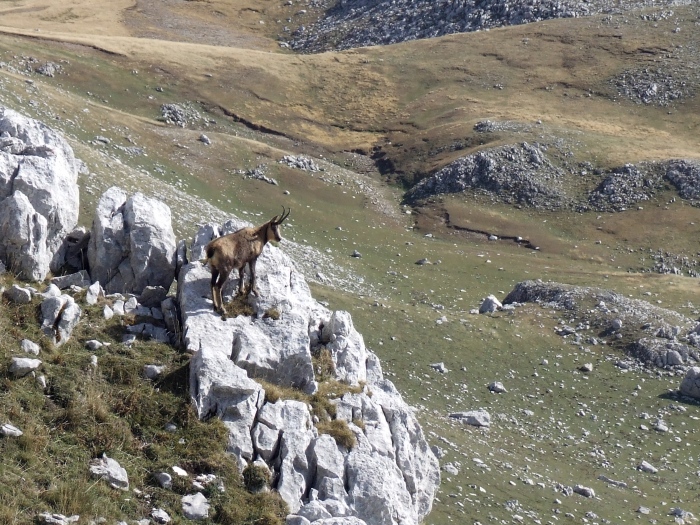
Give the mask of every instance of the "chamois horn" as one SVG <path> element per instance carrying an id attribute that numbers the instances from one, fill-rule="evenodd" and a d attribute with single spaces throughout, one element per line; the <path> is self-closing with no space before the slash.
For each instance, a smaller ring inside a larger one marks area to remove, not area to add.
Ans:
<path id="1" fill-rule="evenodd" d="M 278 225 L 285 221 L 286 219 L 289 215 L 291 211 L 291 207 L 287 210 L 286 211 L 283 205 L 283 212 L 281 216 L 275 216 L 272 220 L 271 222 L 276 224 Z"/>

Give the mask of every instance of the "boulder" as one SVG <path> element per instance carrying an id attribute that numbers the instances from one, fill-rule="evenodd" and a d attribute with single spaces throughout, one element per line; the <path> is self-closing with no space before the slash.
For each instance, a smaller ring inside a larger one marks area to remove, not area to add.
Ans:
<path id="1" fill-rule="evenodd" d="M 30 280 L 43 280 L 49 270 L 57 273 L 65 256 L 61 249 L 65 237 L 76 227 L 79 212 L 78 163 L 71 148 L 61 135 L 39 122 L 6 108 L 0 108 L 0 134 L 5 134 L 4 144 L 12 143 L 0 151 L 0 211 L 0 222 L 3 226 L 0 238 L 0 258 L 9 268 L 15 268 L 21 277 Z"/>
<path id="2" fill-rule="evenodd" d="M 115 460 L 103 454 L 101 458 L 93 459 L 90 463 L 90 472 L 91 476 L 106 480 L 109 485 L 113 488 L 128 491 L 129 485 L 128 476 L 126 470 Z"/>
<path id="3" fill-rule="evenodd" d="M 99 281 L 108 293 L 115 292 L 141 294 L 147 286 L 160 286 L 168 290 L 174 278 L 176 263 L 176 243 L 171 221 L 170 209 L 161 202 L 138 193 L 128 198 L 124 191 L 112 186 L 101 197 L 96 210 L 88 250 L 88 257 L 92 282 Z"/>
<path id="4" fill-rule="evenodd" d="M 66 343 L 70 337 L 82 314 L 82 310 L 72 297 L 66 294 L 56 297 L 50 297 L 44 300 L 41 305 L 42 321 L 41 329 L 44 334 L 51 339 L 54 345 L 60 346 Z"/>
<path id="5" fill-rule="evenodd" d="M 476 410 L 464 412 L 451 413 L 448 417 L 460 420 L 463 424 L 480 427 L 490 427 L 491 420 L 490 415 L 486 410 L 480 409 L 482 410 Z"/>
<path id="6" fill-rule="evenodd" d="M 90 283 L 90 278 L 89 273 L 85 270 L 80 270 L 80 271 L 70 274 L 52 278 L 51 283 L 56 285 L 61 290 L 69 288 L 72 286 L 77 286 L 81 288 L 89 287 Z"/>
<path id="7" fill-rule="evenodd" d="M 11 302 L 18 304 L 29 304 L 32 299 L 32 291 L 28 288 L 22 287 L 14 283 L 11 288 L 4 291 L 3 295 Z"/>
<path id="8" fill-rule="evenodd" d="M 14 191 L 12 195 L 0 202 L 0 258 L 8 268 L 12 269 L 20 278 L 33 281 L 42 281 L 49 271 L 51 259 L 51 253 L 48 249 L 48 228 L 46 218 L 35 210 L 28 197 L 20 191 Z"/>
<path id="9" fill-rule="evenodd" d="M 680 393 L 685 396 L 700 399 L 700 367 L 695 366 L 688 369 L 680 386 Z"/>
<path id="10" fill-rule="evenodd" d="M 503 305 L 494 295 L 489 295 L 482 303 L 480 306 L 479 311 L 480 314 L 492 313 L 498 310 L 502 309 Z"/>

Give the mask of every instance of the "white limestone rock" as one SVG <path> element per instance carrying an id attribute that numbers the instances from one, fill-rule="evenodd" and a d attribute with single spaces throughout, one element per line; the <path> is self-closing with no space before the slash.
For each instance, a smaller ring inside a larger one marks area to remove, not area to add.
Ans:
<path id="1" fill-rule="evenodd" d="M 48 248 L 48 228 L 46 218 L 36 211 L 29 199 L 25 194 L 17 190 L 10 196 L 0 202 L 0 258 L 8 268 L 12 269 L 20 278 L 33 281 L 42 281 L 50 270 L 51 254 Z"/>
<path id="2" fill-rule="evenodd" d="M 700 367 L 690 367 L 687 371 L 679 389 L 682 395 L 698 399 L 700 399 Z"/>
<path id="3" fill-rule="evenodd" d="M 101 458 L 96 458 L 91 460 L 89 469 L 91 476 L 103 479 L 113 488 L 126 491 L 129 487 L 128 475 L 125 469 L 115 460 L 103 454 Z"/>
<path id="4" fill-rule="evenodd" d="M 88 257 L 92 280 L 101 282 L 108 293 L 116 292 L 141 294 L 147 286 L 160 286 L 168 290 L 175 276 L 176 243 L 171 221 L 170 208 L 161 202 L 138 193 L 128 198 L 124 191 L 113 186 L 101 196 L 95 214 L 91 236 L 88 248 Z"/>
<path id="5" fill-rule="evenodd" d="M 490 428 L 491 420 L 490 414 L 485 410 L 481 409 L 477 410 L 462 412 L 458 412 L 450 414 L 449 417 L 460 420 L 462 423 L 473 426 Z"/>
<path id="6" fill-rule="evenodd" d="M 156 523 L 165 524 L 169 523 L 172 520 L 165 510 L 158 508 L 159 509 L 154 508 L 151 512 L 151 516 Z"/>
<path id="7" fill-rule="evenodd" d="M 30 289 L 25 287 L 22 287 L 14 283 L 11 288 L 4 291 L 3 295 L 10 301 L 17 304 L 29 304 L 32 299 L 32 293 Z"/>
<path id="8" fill-rule="evenodd" d="M 253 447 L 251 432 L 257 411 L 263 404 L 264 392 L 261 386 L 249 378 L 244 370 L 234 364 L 225 354 L 215 351 L 209 351 L 202 349 L 193 356 L 190 365 L 190 390 L 199 417 L 218 416 L 229 430 L 229 443 L 228 450 L 242 460 L 249 461 L 253 459 Z"/>
<path id="9" fill-rule="evenodd" d="M 283 386 L 297 388 L 306 391 L 314 380 L 313 366 L 309 349 L 308 320 L 294 313 L 288 313 L 278 320 L 254 320 L 249 317 L 240 316 L 232 321 L 234 336 L 231 358 L 238 366 L 246 370 L 250 378 L 259 378 Z"/>
<path id="10" fill-rule="evenodd" d="M 281 250 L 268 243 L 257 263 L 259 297 L 249 297 L 256 313 L 253 317 L 222 318 L 213 311 L 210 287 L 211 272 L 198 261 L 183 266 L 179 272 L 178 303 L 182 317 L 181 329 L 185 347 L 191 352 L 190 389 L 199 417 L 219 416 L 229 430 L 229 448 L 243 465 L 255 460 L 264 460 L 273 473 L 277 489 L 290 508 L 292 523 L 307 523 L 308 519 L 295 513 L 313 501 L 331 516 L 315 522 L 350 524 L 378 523 L 418 525 L 429 512 L 439 483 L 439 466 L 413 414 L 391 382 L 384 380 L 378 357 L 366 349 L 347 312 L 331 312 L 312 299 L 306 283 Z M 346 420 L 358 443 L 352 452 L 338 446 L 330 436 L 319 436 L 312 424 L 309 409 L 305 404 L 291 400 L 265 403 L 264 391 L 251 377 L 263 377 L 275 383 L 302 385 L 298 378 L 313 379 L 313 371 L 288 371 L 287 366 L 307 369 L 312 349 L 317 350 L 322 345 L 329 347 L 335 361 L 337 379 L 355 383 L 367 381 L 366 393 L 348 394 L 336 402 L 338 418 Z M 193 251 L 192 260 L 213 235 L 214 228 L 202 228 Z M 279 320 L 261 318 L 267 308 L 274 305 L 282 314 Z M 241 221 L 228 221 L 219 231 L 224 234 L 246 225 Z M 224 300 L 236 286 L 237 276 L 236 271 L 223 290 Z M 363 430 L 351 422 L 358 419 L 364 421 Z M 352 469 L 347 463 L 350 456 L 354 457 Z"/>
<path id="11" fill-rule="evenodd" d="M 41 306 L 42 319 L 42 324 L 41 328 L 43 333 L 50 338 L 55 346 L 60 346 L 66 343 L 70 337 L 82 314 L 82 310 L 72 297 L 68 295 L 62 295 L 58 297 L 51 297 L 44 300 Z"/>
<path id="12" fill-rule="evenodd" d="M 200 492 L 194 493 L 196 494 L 183 496 L 181 500 L 183 514 L 187 519 L 194 520 L 199 520 L 207 518 L 209 515 L 209 503 L 205 496 Z"/>
<path id="13" fill-rule="evenodd" d="M 38 359 L 16 357 L 12 357 L 9 369 L 10 374 L 15 378 L 21 378 L 27 375 L 41 367 L 42 361 Z"/>
<path id="14" fill-rule="evenodd" d="M 94 283 L 89 286 L 87 292 L 86 296 L 86 300 L 87 304 L 92 305 L 96 304 L 100 298 L 104 298 L 105 294 L 99 281 L 95 281 Z"/>
<path id="15" fill-rule="evenodd" d="M 38 355 L 40 354 L 41 348 L 39 345 L 28 339 L 23 339 L 20 344 L 20 347 L 22 351 L 29 354 Z"/>
<path id="16" fill-rule="evenodd" d="M 0 152 L 0 211 L 17 206 L 17 196 L 21 194 L 26 200 L 23 206 L 22 216 L 32 221 L 23 225 L 13 224 L 23 231 L 3 228 L 0 238 L 0 258 L 8 267 L 20 270 L 24 278 L 43 281 L 49 269 L 54 272 L 59 269 L 64 255 L 60 249 L 64 239 L 76 226 L 79 212 L 78 163 L 71 148 L 61 135 L 39 122 L 6 108 L 0 108 L 0 133 L 7 132 L 12 139 L 14 147 Z M 17 242 L 22 236 L 29 244 L 19 251 Z M 3 217 L 0 224 L 7 225 Z"/>
<path id="17" fill-rule="evenodd" d="M 161 366 L 150 364 L 152 365 L 145 365 L 143 370 L 143 374 L 146 379 L 154 380 L 158 378 L 162 375 L 165 370 L 165 366 Z"/>
<path id="18" fill-rule="evenodd" d="M 66 516 L 61 514 L 44 512 L 38 515 L 37 517 L 40 523 L 47 525 L 70 525 L 74 523 L 78 523 L 80 518 L 79 515 Z"/>
<path id="19" fill-rule="evenodd" d="M 492 313 L 498 310 L 502 309 L 503 305 L 494 295 L 489 295 L 482 303 L 479 309 L 480 314 Z"/>
<path id="20" fill-rule="evenodd" d="M 0 434 L 6 437 L 19 437 L 23 435 L 23 432 L 18 428 L 8 423 L 3 423 L 5 424 L 0 425 Z"/>
<path id="21" fill-rule="evenodd" d="M 324 325 L 321 336 L 321 340 L 331 352 L 336 369 L 336 374 L 339 380 L 355 385 L 367 379 L 367 371 L 366 366 L 367 354 L 363 338 L 355 329 L 350 314 L 344 311 L 335 311 Z"/>

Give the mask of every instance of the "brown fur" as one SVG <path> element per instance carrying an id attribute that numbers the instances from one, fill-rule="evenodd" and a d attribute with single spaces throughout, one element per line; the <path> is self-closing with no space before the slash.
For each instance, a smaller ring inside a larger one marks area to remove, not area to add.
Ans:
<path id="1" fill-rule="evenodd" d="M 279 226 L 289 216 L 290 208 L 285 215 L 284 207 L 282 216 L 276 216 L 266 223 L 258 227 L 247 227 L 213 240 L 206 245 L 205 250 L 212 271 L 211 286 L 213 303 L 216 311 L 223 312 L 223 303 L 221 291 L 230 274 L 234 269 L 238 270 L 239 276 L 238 294 L 244 294 L 244 272 L 246 263 L 249 267 L 251 278 L 250 294 L 259 295 L 255 282 L 256 277 L 255 268 L 256 262 L 268 241 L 281 241 Z"/>

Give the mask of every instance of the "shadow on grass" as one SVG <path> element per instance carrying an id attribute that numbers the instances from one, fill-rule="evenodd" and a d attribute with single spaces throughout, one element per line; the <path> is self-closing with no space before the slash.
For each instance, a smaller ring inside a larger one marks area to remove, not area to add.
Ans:
<path id="1" fill-rule="evenodd" d="M 679 403 L 690 406 L 700 407 L 700 399 L 696 399 L 691 397 L 682 395 L 679 391 L 672 391 L 670 392 L 666 392 L 657 396 L 661 399 L 667 400 Z"/>

